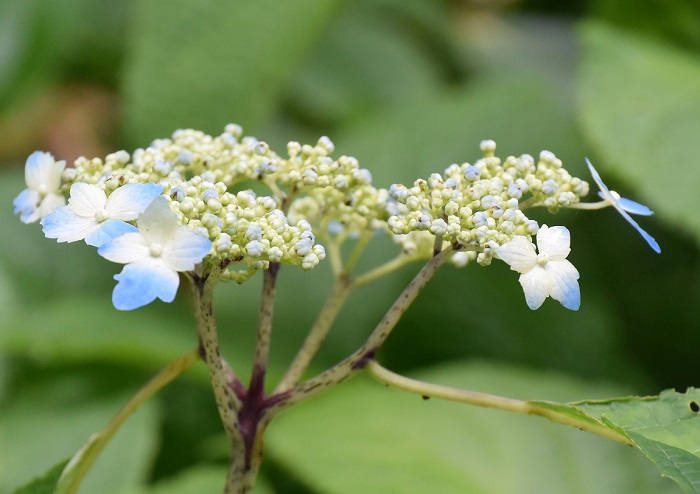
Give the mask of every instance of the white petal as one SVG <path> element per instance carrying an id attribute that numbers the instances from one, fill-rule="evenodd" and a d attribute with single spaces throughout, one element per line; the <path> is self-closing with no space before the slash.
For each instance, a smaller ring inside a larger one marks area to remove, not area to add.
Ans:
<path id="1" fill-rule="evenodd" d="M 153 183 L 139 183 L 137 184 L 127 184 L 118 188 L 107 198 L 106 211 L 109 218 L 125 221 L 135 220 L 157 196 L 161 194 L 163 190 L 163 186 Z"/>
<path id="2" fill-rule="evenodd" d="M 76 214 L 71 210 L 69 206 L 63 206 L 56 209 L 55 212 L 43 218 L 41 222 L 45 236 L 48 238 L 55 238 L 59 242 L 72 242 L 83 239 L 99 228 L 99 225 L 94 217 L 88 218 Z"/>
<path id="3" fill-rule="evenodd" d="M 551 284 L 548 276 L 545 270 L 541 266 L 537 265 L 528 272 L 520 275 L 519 281 L 524 291 L 527 304 L 530 309 L 535 310 L 540 307 L 551 291 Z"/>
<path id="4" fill-rule="evenodd" d="M 13 200 L 14 210 L 14 214 L 20 214 L 20 220 L 24 223 L 32 223 L 40 219 L 41 217 L 38 207 L 41 199 L 38 193 L 31 189 L 25 189 Z"/>
<path id="5" fill-rule="evenodd" d="M 113 239 L 107 243 L 100 246 L 97 253 L 108 260 L 113 262 L 126 264 L 141 261 L 151 257 L 149 247 L 139 231 L 134 233 L 126 233 Z"/>
<path id="6" fill-rule="evenodd" d="M 70 191 L 69 207 L 75 214 L 86 217 L 95 217 L 96 214 L 104 210 L 107 200 L 106 194 L 101 188 L 95 185 L 79 182 L 72 185 Z"/>
<path id="7" fill-rule="evenodd" d="M 157 243 L 163 246 L 167 245 L 171 240 L 177 230 L 181 225 L 177 218 L 176 214 L 171 210 L 167 199 L 163 196 L 157 196 L 139 217 L 137 222 L 140 233 L 150 243 Z"/>
<path id="8" fill-rule="evenodd" d="M 110 219 L 100 224 L 98 228 L 88 235 L 86 235 L 85 240 L 88 245 L 100 247 L 113 239 L 126 233 L 138 232 L 137 228 L 132 225 L 118 220 Z"/>
<path id="9" fill-rule="evenodd" d="M 25 166 L 25 178 L 28 188 L 36 190 L 43 193 L 52 192 L 56 192 L 60 186 L 61 175 L 65 166 L 65 161 L 56 162 L 51 154 L 37 151 L 28 156 Z M 43 187 L 44 191 L 40 191 Z"/>
<path id="10" fill-rule="evenodd" d="M 660 253 L 661 251 L 660 247 L 653 237 L 641 228 L 629 215 L 621 206 L 604 183 L 598 173 L 588 159 L 586 157 L 586 161 L 592 176 L 599 187 L 600 188 L 604 198 L 611 202 L 613 206 L 640 234 L 647 242 L 655 252 Z"/>
<path id="11" fill-rule="evenodd" d="M 161 260 L 150 258 L 141 262 L 126 265 L 120 274 L 113 276 L 118 282 L 114 290 L 112 298 L 115 308 L 122 310 L 132 310 L 148 304 L 158 298 L 166 302 L 171 302 L 175 297 L 179 284 L 179 277 L 176 272 L 167 268 Z"/>
<path id="12" fill-rule="evenodd" d="M 184 272 L 193 270 L 196 264 L 200 263 L 205 256 L 210 252 L 212 245 L 210 240 L 194 233 L 182 225 L 175 234 L 171 242 L 165 246 L 161 257 L 168 267 L 176 271 Z"/>
<path id="13" fill-rule="evenodd" d="M 42 218 L 52 213 L 59 207 L 65 205 L 65 197 L 62 195 L 50 193 L 45 196 L 39 205 L 39 213 Z"/>
<path id="14" fill-rule="evenodd" d="M 572 310 L 578 310 L 580 306 L 580 291 L 578 282 L 579 274 L 575 267 L 567 260 L 550 262 L 544 267 L 547 272 L 551 283 L 551 296 L 562 304 L 566 308 Z"/>
<path id="15" fill-rule="evenodd" d="M 539 253 L 547 256 L 548 260 L 562 260 L 566 258 L 570 252 L 570 231 L 565 227 L 561 226 L 557 226 L 549 228 L 547 225 L 542 225 L 537 234 L 537 244 Z"/>
<path id="16" fill-rule="evenodd" d="M 525 236 L 518 236 L 509 242 L 501 246 L 497 250 L 498 256 L 505 262 L 511 266 L 511 269 L 521 273 L 525 273 L 531 270 L 537 264 L 537 256 L 533 245 Z"/>

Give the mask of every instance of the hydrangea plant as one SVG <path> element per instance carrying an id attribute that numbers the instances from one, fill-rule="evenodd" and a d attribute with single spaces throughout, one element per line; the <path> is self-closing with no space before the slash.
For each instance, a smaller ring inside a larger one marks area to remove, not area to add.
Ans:
<path id="1" fill-rule="evenodd" d="M 564 208 L 595 209 L 613 206 L 658 253 L 659 245 L 627 213 L 649 215 L 652 211 L 609 190 L 589 161 L 588 166 L 603 200 L 596 202 L 581 202 L 589 194 L 589 183 L 571 175 L 553 153 L 542 150 L 537 159 L 529 154 L 497 158 L 495 141 L 481 141 L 482 156 L 472 163 L 453 164 L 410 185 L 394 184 L 387 189 L 373 186 L 371 173 L 350 156 L 333 157 L 334 145 L 326 136 L 309 146 L 290 141 L 284 154 L 276 154 L 265 142 L 243 134 L 240 126 L 231 124 L 217 137 L 193 130 L 181 130 L 132 153 L 119 151 L 102 158 L 79 158 L 69 166 L 46 153 L 36 152 L 26 162 L 26 188 L 14 200 L 15 212 L 24 223 L 40 222 L 46 237 L 62 242 L 84 241 L 109 261 L 124 264 L 111 298 L 117 310 L 134 310 L 156 301 L 173 302 L 183 277 L 188 286 L 195 311 L 197 350 L 179 358 L 146 385 L 100 435 L 95 435 L 64 469 L 56 492 L 73 492 L 99 451 L 123 421 L 140 403 L 200 359 L 206 363 L 221 420 L 230 442 L 231 458 L 225 492 L 250 492 L 260 466 L 265 428 L 278 413 L 317 395 L 365 370 L 382 382 L 412 392 L 477 405 L 539 415 L 628 444 L 635 444 L 631 436 L 580 411 L 544 403 L 524 402 L 409 380 L 382 367 L 374 357 L 402 316 L 441 265 L 450 262 L 461 267 L 474 263 L 483 267 L 502 261 L 519 273 L 527 307 L 536 310 L 550 297 L 573 311 L 582 305 L 578 271 L 568 259 L 572 235 L 566 227 L 542 225 L 527 216 L 528 209 L 544 208 L 553 214 Z M 266 374 L 272 331 L 277 276 L 283 266 L 311 271 L 322 262 L 330 262 L 335 281 L 333 290 L 293 361 L 272 392 L 266 392 Z M 319 375 L 303 379 L 350 291 L 419 259 L 426 262 L 357 350 Z M 244 283 L 257 274 L 263 278 L 256 346 L 251 381 L 244 383 L 220 352 L 213 303 L 214 288 L 221 282 Z M 397 248 L 396 258 L 363 273 L 356 273 L 357 262 L 368 243 L 379 235 L 392 236 Z M 252 181 L 267 187 L 268 195 L 260 195 L 245 187 Z"/>

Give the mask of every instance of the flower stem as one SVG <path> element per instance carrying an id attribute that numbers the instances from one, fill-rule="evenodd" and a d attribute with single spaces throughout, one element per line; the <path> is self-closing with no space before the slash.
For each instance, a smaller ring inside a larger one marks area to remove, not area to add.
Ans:
<path id="1" fill-rule="evenodd" d="M 89 440 L 72 458 L 63 471 L 56 485 L 55 494 L 71 494 L 77 491 L 84 477 L 87 473 L 95 460 L 114 434 L 126 420 L 130 416 L 148 399 L 165 386 L 184 373 L 201 357 L 198 348 L 183 355 L 169 364 L 157 374 L 136 393 L 109 422 L 105 428 L 91 436 Z"/>
<path id="2" fill-rule="evenodd" d="M 354 247 L 350 254 L 346 263 L 345 262 L 344 271 L 348 276 L 352 272 L 367 244 L 372 237 L 372 233 L 363 232 L 359 237 L 356 242 Z"/>
<path id="3" fill-rule="evenodd" d="M 497 409 L 529 415 L 536 415 L 544 417 L 554 422 L 574 427 L 628 445 L 635 445 L 628 438 L 609 428 L 576 418 L 568 414 L 561 413 L 533 402 L 519 400 L 478 392 L 459 389 L 420 381 L 399 375 L 387 369 L 374 360 L 369 360 L 364 368 L 377 380 L 386 385 L 423 396 L 441 399 L 483 407 Z"/>
<path id="4" fill-rule="evenodd" d="M 281 265 L 275 262 L 271 262 L 268 269 L 264 270 L 263 277 L 263 284 L 260 304 L 257 339 L 251 377 L 250 390 L 257 388 L 264 389 L 264 380 L 269 356 L 274 308 L 277 275 Z"/>
<path id="5" fill-rule="evenodd" d="M 404 254 L 400 254 L 395 258 L 353 279 L 350 285 L 353 289 L 386 275 L 418 259 L 417 257 L 408 256 Z"/>
<path id="6" fill-rule="evenodd" d="M 352 289 L 351 285 L 346 278 L 340 277 L 336 279 L 331 293 L 301 347 L 297 353 L 289 368 L 276 388 L 275 393 L 280 393 L 288 390 L 296 384 L 306 370 L 325 339 L 336 317 Z"/>
<path id="7" fill-rule="evenodd" d="M 356 351 L 338 364 L 315 377 L 287 390 L 286 396 L 271 406 L 268 412 L 272 414 L 276 414 L 294 404 L 305 401 L 335 385 L 347 380 L 363 368 L 366 363 L 373 358 L 377 351 L 386 340 L 402 316 L 435 273 L 440 266 L 451 257 L 454 252 L 452 248 L 448 248 L 432 257 L 398 297 L 363 345 Z"/>
<path id="8" fill-rule="evenodd" d="M 210 378 L 220 416 L 227 434 L 232 442 L 242 442 L 241 432 L 238 428 L 236 412 L 241 406 L 241 401 L 234 391 L 235 387 L 242 388 L 242 384 L 238 380 L 230 367 L 224 365 L 219 346 L 213 307 L 213 288 L 222 270 L 214 270 L 206 277 L 201 278 L 197 276 L 193 277 L 192 292 L 197 330 L 200 342 L 200 351 L 209 369 Z"/>

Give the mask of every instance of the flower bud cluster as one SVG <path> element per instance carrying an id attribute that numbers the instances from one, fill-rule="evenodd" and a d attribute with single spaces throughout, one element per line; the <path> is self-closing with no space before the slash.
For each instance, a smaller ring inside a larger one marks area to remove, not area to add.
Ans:
<path id="1" fill-rule="evenodd" d="M 354 201 L 360 207 L 368 200 L 359 189 L 366 186 L 372 192 L 369 173 L 360 169 L 355 159 L 344 157 L 336 162 L 327 157 L 334 147 L 328 138 L 322 138 L 315 147 L 304 146 L 289 160 L 283 160 L 271 151 L 267 144 L 252 137 L 243 137 L 240 126 L 229 124 L 221 135 L 215 137 L 190 129 L 176 131 L 170 139 L 157 139 L 149 147 L 132 152 L 119 151 L 104 158 L 77 158 L 73 167 L 64 171 L 62 191 L 67 195 L 71 185 L 77 182 L 96 184 L 108 194 L 127 183 L 158 183 L 182 223 L 212 242 L 212 250 L 204 262 L 218 263 L 224 261 L 246 265 L 242 270 L 225 272 L 222 278 L 244 281 L 258 270 L 267 268 L 270 262 L 295 264 L 306 270 L 314 269 L 325 256 L 324 247 L 316 243 L 310 222 L 300 215 L 298 220 L 290 221 L 272 197 L 258 196 L 250 189 L 232 193 L 231 187 L 242 180 L 255 179 L 269 184 L 284 178 L 291 188 L 314 190 L 319 187 L 330 187 L 342 197 L 322 202 L 322 209 L 331 208 L 339 202 L 344 206 Z M 338 185 L 358 199 L 349 200 L 337 189 Z M 309 181 L 314 169 L 320 174 L 320 179 Z"/>
<path id="2" fill-rule="evenodd" d="M 295 193 L 306 193 L 303 197 L 294 201 L 290 209 L 290 216 L 294 218 L 304 218 L 315 224 L 330 226 L 332 230 L 354 233 L 385 228 L 387 216 L 386 205 L 388 194 L 385 189 L 378 189 L 371 185 L 372 179 L 369 171 L 359 167 L 359 163 L 354 157 L 344 156 L 334 159 L 329 156 L 334 150 L 334 144 L 326 137 L 322 137 L 315 146 L 303 145 L 293 141 L 288 144 L 289 158 L 280 162 L 278 172 L 275 176 L 279 182 Z"/>
<path id="3" fill-rule="evenodd" d="M 313 269 L 326 256 L 323 246 L 316 243 L 309 221 L 301 220 L 292 224 L 278 207 L 274 199 L 268 196 L 257 196 L 252 190 L 244 190 L 236 193 L 228 192 L 224 182 L 211 183 L 196 175 L 188 181 L 169 187 L 165 192 L 171 201 L 172 209 L 177 213 L 184 224 L 212 241 L 213 247 L 209 257 L 215 262 L 226 260 L 245 263 L 248 267 L 245 271 L 249 275 L 256 270 L 266 268 L 269 262 L 278 262 L 298 265 L 305 270 Z"/>
<path id="4" fill-rule="evenodd" d="M 450 165 L 443 174 L 432 174 L 427 180 L 417 179 L 411 188 L 400 184 L 393 184 L 388 192 L 395 202 L 393 214 L 388 219 L 389 230 L 396 235 L 404 235 L 413 232 L 426 232 L 441 237 L 446 241 L 479 250 L 477 261 L 484 265 L 489 264 L 497 248 L 519 235 L 530 236 L 538 232 L 538 224 L 526 216 L 520 208 L 521 201 L 526 200 L 538 205 L 544 205 L 551 211 L 577 203 L 582 195 L 588 194 L 588 183 L 571 176 L 552 153 L 543 150 L 537 165 L 531 156 L 509 157 L 503 162 L 494 155 L 496 144 L 492 141 L 482 141 L 481 146 L 483 157 L 474 164 Z"/>

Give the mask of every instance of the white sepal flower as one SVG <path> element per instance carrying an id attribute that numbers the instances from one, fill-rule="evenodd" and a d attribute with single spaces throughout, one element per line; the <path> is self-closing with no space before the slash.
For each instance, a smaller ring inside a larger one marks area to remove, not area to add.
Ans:
<path id="1" fill-rule="evenodd" d="M 20 214 L 20 220 L 25 223 L 33 223 L 53 212 L 56 208 L 65 204 L 65 198 L 60 192 L 61 178 L 65 165 L 65 161 L 56 162 L 50 153 L 36 151 L 29 156 L 25 165 L 25 181 L 28 187 L 17 196 L 13 202 L 14 208 L 14 214 Z"/>
<path id="2" fill-rule="evenodd" d="M 137 231 L 134 226 L 125 222 L 135 220 L 163 190 L 162 186 L 152 183 L 127 184 L 117 189 L 107 197 L 104 191 L 98 186 L 84 183 L 76 183 L 71 186 L 68 205 L 57 208 L 55 212 L 45 217 L 41 222 L 46 238 L 55 238 L 60 242 L 72 242 L 84 239 L 88 245 L 99 247 L 114 238 L 122 234 Z"/>
<path id="3" fill-rule="evenodd" d="M 179 284 L 178 272 L 192 271 L 211 250 L 212 244 L 209 239 L 201 237 L 179 222 L 165 197 L 160 196 L 155 198 L 137 220 L 139 231 L 122 235 L 101 246 L 97 251 L 100 255 L 113 262 L 126 264 L 122 272 L 113 277 L 119 282 L 113 292 L 112 302 L 116 308 L 122 310 L 132 310 L 148 304 L 157 298 L 170 303 L 175 297 Z"/>
<path id="4" fill-rule="evenodd" d="M 540 307 L 546 298 L 550 296 L 561 303 L 566 309 L 577 310 L 580 306 L 579 274 L 576 269 L 566 258 L 570 251 L 570 234 L 567 228 L 560 226 L 550 228 L 546 225 L 542 225 L 537 234 L 538 255 L 534 246 L 525 236 L 518 236 L 497 249 L 498 256 L 505 262 L 510 265 L 512 270 L 522 273 L 519 280 L 524 290 L 526 301 L 530 309 L 534 310 Z"/>
<path id="5" fill-rule="evenodd" d="M 660 247 L 656 240 L 644 230 L 639 225 L 628 213 L 643 215 L 647 216 L 654 214 L 648 207 L 625 198 L 620 197 L 616 192 L 609 190 L 602 180 L 600 176 L 587 157 L 586 160 L 587 164 L 594 180 L 600 189 L 599 195 L 613 206 L 641 235 L 647 242 L 655 252 L 660 253 L 661 251 Z"/>

